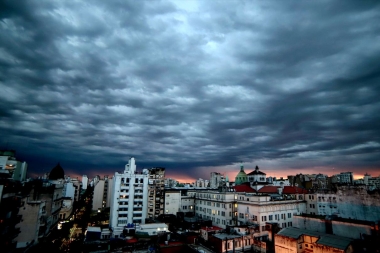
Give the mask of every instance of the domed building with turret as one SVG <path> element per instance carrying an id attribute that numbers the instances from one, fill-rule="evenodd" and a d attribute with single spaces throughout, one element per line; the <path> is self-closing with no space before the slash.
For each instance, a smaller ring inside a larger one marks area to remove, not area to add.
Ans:
<path id="1" fill-rule="evenodd" d="M 246 173 L 244 171 L 244 167 L 241 163 L 241 167 L 240 171 L 235 178 L 235 185 L 240 185 L 244 183 L 248 182 L 248 178 Z"/>

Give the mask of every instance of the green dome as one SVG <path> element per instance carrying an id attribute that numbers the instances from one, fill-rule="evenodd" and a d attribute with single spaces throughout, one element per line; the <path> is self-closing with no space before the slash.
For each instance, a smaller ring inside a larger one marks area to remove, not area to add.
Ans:
<path id="1" fill-rule="evenodd" d="M 248 182 L 248 178 L 246 173 L 244 171 L 244 167 L 245 166 L 241 165 L 241 169 L 240 171 L 235 178 L 235 185 L 240 185 L 244 183 Z"/>

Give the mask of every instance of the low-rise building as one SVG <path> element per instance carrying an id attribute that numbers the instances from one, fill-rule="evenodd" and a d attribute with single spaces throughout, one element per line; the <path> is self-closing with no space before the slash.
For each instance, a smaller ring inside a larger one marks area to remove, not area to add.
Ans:
<path id="1" fill-rule="evenodd" d="M 280 232 L 275 235 L 275 253 L 303 252 L 314 253 L 320 252 L 329 253 L 349 253 L 353 252 L 352 240 L 349 238 L 308 230 L 290 227 L 286 228 L 283 228 Z"/>

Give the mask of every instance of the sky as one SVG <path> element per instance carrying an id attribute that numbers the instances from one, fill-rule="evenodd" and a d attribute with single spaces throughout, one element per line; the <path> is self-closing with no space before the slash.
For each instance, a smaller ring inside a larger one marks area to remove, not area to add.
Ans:
<path id="1" fill-rule="evenodd" d="M 380 1 L 200 1 L 191 0 L 173 1 L 116 1 L 110 0 L 76 1 L 44 0 L 19 1 L 1 0 L 0 6 L 0 149 L 16 149 L 16 158 L 27 162 L 29 175 L 39 175 L 49 171 L 59 162 L 68 175 L 110 175 L 123 170 L 130 157 L 135 157 L 138 169 L 153 167 L 166 167 L 166 176 L 186 181 L 200 178 L 209 179 L 210 173 L 216 171 L 229 176 L 232 182 L 242 162 L 249 173 L 256 165 L 269 176 L 285 176 L 300 173 L 322 173 L 330 175 L 345 171 L 351 171 L 358 175 L 369 173 L 374 176 L 380 176 Z"/>

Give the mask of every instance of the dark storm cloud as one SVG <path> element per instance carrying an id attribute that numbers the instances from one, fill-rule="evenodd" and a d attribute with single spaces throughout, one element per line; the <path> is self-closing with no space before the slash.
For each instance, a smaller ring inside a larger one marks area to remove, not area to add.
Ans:
<path id="1" fill-rule="evenodd" d="M 380 137 L 379 103 L 380 85 L 380 25 L 380 10 L 378 2 L 336 1 L 317 2 L 239 1 L 234 2 L 192 1 L 90 1 L 29 1 L 23 4 L 12 1 L 1 1 L 0 6 L 0 118 L 1 148 L 14 148 L 30 165 L 30 170 L 42 172 L 60 160 L 63 167 L 92 175 L 90 169 L 103 169 L 108 174 L 122 169 L 129 156 L 136 156 L 138 166 L 163 166 L 173 173 L 177 170 L 194 177 L 207 176 L 214 166 L 236 168 L 234 164 L 243 161 L 249 164 L 259 162 L 272 169 L 324 167 L 346 168 L 359 172 L 363 169 L 379 169 Z"/>

